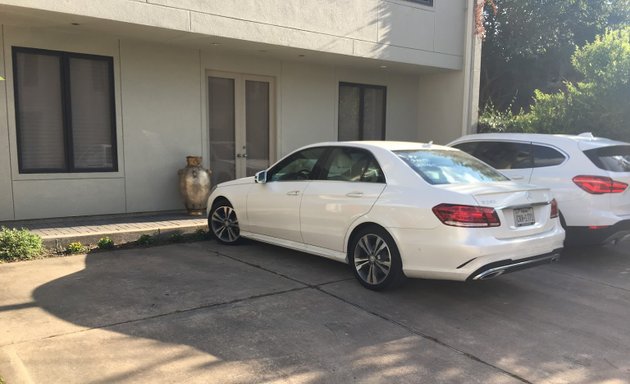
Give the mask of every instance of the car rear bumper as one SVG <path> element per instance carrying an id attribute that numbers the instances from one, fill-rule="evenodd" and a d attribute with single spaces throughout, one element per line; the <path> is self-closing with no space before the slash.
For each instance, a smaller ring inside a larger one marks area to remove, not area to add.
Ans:
<path id="1" fill-rule="evenodd" d="M 481 280 L 485 280 L 496 277 L 500 275 L 521 270 L 540 265 L 558 261 L 560 257 L 561 247 L 549 253 L 528 258 L 515 260 L 509 259 L 499 261 L 488 264 L 478 269 L 469 276 L 466 281 Z"/>
<path id="2" fill-rule="evenodd" d="M 406 276 L 412 278 L 439 279 L 465 281 L 473 279 L 477 276 L 495 267 L 503 267 L 503 272 L 495 271 L 497 275 L 530 267 L 557 259 L 556 255 L 563 246 L 565 233 L 558 222 L 548 230 L 534 235 L 510 239 L 498 239 L 491 236 L 484 229 L 464 231 L 445 227 L 438 237 L 434 231 L 407 230 L 387 228 L 397 242 L 403 264 L 403 270 Z M 490 277 L 491 271 L 485 277 Z"/>
<path id="3" fill-rule="evenodd" d="M 607 226 L 581 227 L 583 226 L 569 226 L 566 230 L 567 235 L 566 240 L 566 245 L 576 245 L 597 244 L 612 243 L 620 241 L 630 236 L 630 220 L 622 220 L 613 225 Z"/>

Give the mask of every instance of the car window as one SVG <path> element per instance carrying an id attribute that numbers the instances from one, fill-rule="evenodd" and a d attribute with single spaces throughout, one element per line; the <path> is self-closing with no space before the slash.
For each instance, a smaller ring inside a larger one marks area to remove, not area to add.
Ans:
<path id="1" fill-rule="evenodd" d="M 431 184 L 452 184 L 501 181 L 508 181 L 509 179 L 497 171 L 473 157 L 461 151 L 443 150 L 410 150 L 406 151 L 395 151 L 394 153 L 398 156 L 426 181 Z"/>
<path id="2" fill-rule="evenodd" d="M 586 155 L 598 168 L 613 172 L 630 172 L 630 145 L 621 145 L 617 146 L 604 147 L 583 151 Z"/>
<path id="3" fill-rule="evenodd" d="M 331 151 L 329 158 L 323 172 L 323 180 L 334 180 L 358 182 L 365 182 L 384 183 L 385 179 L 382 170 L 373 156 L 369 151 L 355 148 L 343 147 L 337 147 Z"/>
<path id="4" fill-rule="evenodd" d="M 312 148 L 308 148 L 301 151 L 297 152 L 283 160 L 267 172 L 267 181 L 285 181 L 310 180 L 314 177 L 318 171 L 316 165 L 326 151 L 326 147 L 316 147 Z"/>
<path id="5" fill-rule="evenodd" d="M 496 141 L 476 141 L 474 142 L 462 143 L 452 146 L 457 148 L 474 156 L 497 169 L 520 169 L 532 167 L 532 146 L 527 143 L 508 142 Z"/>
<path id="6" fill-rule="evenodd" d="M 555 149 L 547 146 L 533 144 L 532 146 L 533 150 L 533 168 L 543 167 L 554 166 L 561 164 L 565 161 L 566 157 L 562 153 Z"/>

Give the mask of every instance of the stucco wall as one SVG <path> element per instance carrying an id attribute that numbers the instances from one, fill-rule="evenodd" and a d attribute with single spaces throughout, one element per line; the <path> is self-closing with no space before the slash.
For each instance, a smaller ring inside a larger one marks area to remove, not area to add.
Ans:
<path id="1" fill-rule="evenodd" d="M 350 1 L 328 0 L 317 1 L 309 0 L 228 0 L 216 1 L 194 0 L 113 0 L 103 1 L 81 0 L 0 0 L 0 4 L 27 9 L 33 9 L 124 23 L 128 23 L 219 37 L 361 57 L 386 59 L 392 61 L 452 69 L 461 69 L 464 46 L 463 28 L 466 3 L 472 4 L 472 0 L 435 1 L 431 7 L 404 0 L 372 0 Z"/>
<path id="2" fill-rule="evenodd" d="M 280 60 L 257 58 L 226 53 L 216 53 L 202 51 L 202 69 L 213 71 L 262 75 L 273 77 L 276 83 L 277 147 L 276 156 L 280 157 L 304 145 L 322 141 L 337 141 L 337 122 L 338 82 L 349 82 L 387 86 L 386 138 L 390 140 L 418 140 L 417 119 L 418 75 L 400 74 L 384 70 L 369 70 L 331 65 L 306 63 L 299 61 Z M 205 126 L 206 103 L 204 94 L 203 106 L 203 123 Z"/>
<path id="3" fill-rule="evenodd" d="M 334 67 L 307 65 L 291 62 L 282 64 L 282 108 L 281 119 L 282 132 L 279 145 L 282 155 L 307 144 L 322 141 L 337 140 L 336 117 L 335 113 L 337 86 Z"/>
<path id="4" fill-rule="evenodd" d="M 198 50 L 178 48 L 170 46 L 149 44 L 136 41 L 121 41 L 120 47 L 121 65 L 121 96 L 123 101 L 122 120 L 123 137 L 125 145 L 124 160 L 127 208 L 128 212 L 154 211 L 181 208 L 178 186 L 177 170 L 185 166 L 185 156 L 190 155 L 202 155 L 201 90 L 204 83 L 201 78 L 199 69 L 200 59 Z"/>
<path id="5" fill-rule="evenodd" d="M 121 154 L 123 150 L 122 130 L 118 129 L 117 136 L 119 155 L 119 171 L 110 173 L 52 174 L 20 174 L 18 168 L 14 99 L 13 94 L 12 60 L 8 59 L 4 61 L 7 66 L 6 70 L 7 102 L 1 108 L 6 108 L 10 149 L 10 160 L 11 174 L 0 180 L 2 184 L 8 180 L 12 181 L 15 219 L 22 219 L 76 215 L 120 213 L 125 211 L 124 172 Z M 10 59 L 12 46 L 40 48 L 110 56 L 114 57 L 114 70 L 116 78 L 120 75 L 118 48 L 118 40 L 100 35 L 88 35 L 80 33 L 56 33 L 4 25 L 4 55 Z M 115 83 L 117 126 L 122 127 L 119 82 Z M 0 205 L 6 205 L 7 198 L 2 195 Z M 6 166 L 7 162 L 2 160 L 0 168 Z"/>
<path id="6" fill-rule="evenodd" d="M 9 140 L 9 135 L 7 121 L 7 105 L 6 101 L 7 89 L 7 81 L 0 81 L 0 220 L 10 220 L 14 219 L 13 201 L 13 195 L 11 177 L 11 162 Z M 4 65 L 4 52 L 0 51 L 0 73 L 6 76 L 6 71 Z M 3 31 L 0 29 L 0 39 L 3 39 Z"/>
<path id="7" fill-rule="evenodd" d="M 437 144 L 445 144 L 461 136 L 463 123 L 462 106 L 465 92 L 464 85 L 464 76 L 463 71 L 448 73 L 443 73 L 421 76 L 419 82 L 418 115 L 419 137 L 420 141 L 432 141 Z"/>
<path id="8" fill-rule="evenodd" d="M 419 76 L 377 69 L 370 70 L 276 58 L 269 58 L 155 43 L 133 39 L 121 39 L 106 34 L 72 33 L 11 26 L 4 26 L 4 61 L 9 66 L 3 71 L 8 81 L 0 83 L 0 88 L 7 87 L 8 92 L 0 92 L 0 220 L 21 219 L 182 209 L 177 187 L 177 170 L 185 165 L 185 155 L 198 154 L 208 158 L 207 95 L 207 75 L 215 71 L 271 77 L 275 82 L 276 158 L 306 144 L 337 139 L 337 97 L 339 81 L 384 85 L 387 89 L 387 139 L 414 140 L 418 139 L 417 102 L 419 91 Z M 17 151 L 12 71 L 10 55 L 12 45 L 110 56 L 114 58 L 116 115 L 119 172 L 106 173 L 44 174 L 20 174 L 17 165 Z"/>

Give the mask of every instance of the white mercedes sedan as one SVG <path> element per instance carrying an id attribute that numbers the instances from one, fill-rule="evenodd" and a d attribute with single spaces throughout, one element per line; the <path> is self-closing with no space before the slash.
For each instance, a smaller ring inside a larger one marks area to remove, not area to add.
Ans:
<path id="1" fill-rule="evenodd" d="M 487 279 L 509 272 L 557 260 L 565 235 L 558 218 L 558 207 L 549 189 L 511 181 L 494 169 L 460 150 L 431 144 L 381 141 L 377 142 L 333 142 L 310 145 L 295 151 L 255 176 L 218 184 L 208 199 L 208 226 L 215 238 L 223 244 L 236 244 L 243 237 L 293 249 L 348 263 L 361 284 L 370 289 L 379 290 L 398 285 L 407 277 L 466 281 Z"/>

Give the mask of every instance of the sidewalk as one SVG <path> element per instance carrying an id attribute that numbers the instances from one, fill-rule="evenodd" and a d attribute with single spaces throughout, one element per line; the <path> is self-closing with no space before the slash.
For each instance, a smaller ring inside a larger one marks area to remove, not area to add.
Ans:
<path id="1" fill-rule="evenodd" d="M 179 232 L 184 233 L 194 232 L 199 229 L 207 230 L 207 219 L 203 216 L 191 216 L 181 211 L 134 214 L 75 217 L 67 218 L 9 221 L 0 221 L 0 226 L 11 228 L 25 228 L 42 237 L 45 246 L 64 246 L 71 242 L 79 241 L 84 244 L 93 244 L 103 237 L 108 237 L 118 244 L 137 240 L 139 236 L 146 234 L 153 235 L 157 233 Z"/>

